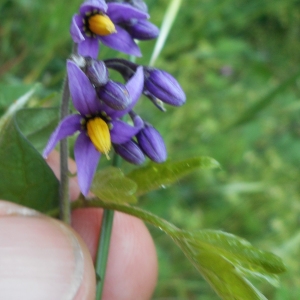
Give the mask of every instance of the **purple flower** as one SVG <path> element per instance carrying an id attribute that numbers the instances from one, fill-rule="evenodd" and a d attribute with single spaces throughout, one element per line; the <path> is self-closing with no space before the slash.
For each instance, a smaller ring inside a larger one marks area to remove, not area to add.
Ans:
<path id="1" fill-rule="evenodd" d="M 121 25 L 128 22 L 133 19 L 140 20 L 147 19 L 150 15 L 140 10 L 135 8 L 128 4 L 114 3 L 110 3 L 106 4 L 104 0 L 86 0 L 80 7 L 79 14 L 74 15 L 72 21 L 70 31 L 73 41 L 78 44 L 78 53 L 83 56 L 90 56 L 94 58 L 98 56 L 99 47 L 98 40 L 107 46 L 130 55 L 141 56 L 140 50 L 129 33 L 119 25 Z"/>
<path id="2" fill-rule="evenodd" d="M 74 62 L 68 60 L 67 69 L 69 81 L 69 87 L 74 106 L 78 110 L 79 114 L 70 115 L 63 119 L 52 134 L 42 155 L 46 158 L 54 148 L 57 142 L 79 131 L 79 134 L 75 143 L 74 152 L 77 168 L 78 181 L 81 192 L 86 196 L 88 193 L 102 152 L 107 156 L 107 158 L 112 144 L 123 144 L 131 140 L 143 126 L 143 122 L 139 116 L 132 117 L 134 125 L 133 127 L 119 119 L 131 110 L 141 95 L 143 87 L 143 72 L 141 67 L 137 72 L 135 76 L 126 83 L 126 87 L 131 97 L 131 103 L 124 111 L 116 111 L 112 109 L 98 99 L 94 88 L 85 74 Z"/>

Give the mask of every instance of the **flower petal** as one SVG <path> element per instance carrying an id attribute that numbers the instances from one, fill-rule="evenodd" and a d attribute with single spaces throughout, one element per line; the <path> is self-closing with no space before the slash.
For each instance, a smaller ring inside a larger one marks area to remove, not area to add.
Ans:
<path id="1" fill-rule="evenodd" d="M 85 40 L 84 36 L 82 34 L 79 25 L 80 27 L 81 17 L 78 15 L 74 15 L 72 19 L 72 21 L 70 29 L 70 33 L 74 42 L 76 43 L 80 43 Z"/>
<path id="2" fill-rule="evenodd" d="M 146 20 L 138 20 L 137 22 L 127 27 L 128 32 L 129 32 L 132 37 L 132 38 L 140 40 L 147 40 L 156 38 L 159 34 L 159 30 L 157 26 Z"/>
<path id="3" fill-rule="evenodd" d="M 98 164 L 101 154 L 96 149 L 84 131 L 78 137 L 75 143 L 74 149 L 74 153 L 75 159 L 77 166 L 77 172 L 78 182 L 81 192 L 85 197 L 88 193 Z"/>
<path id="4" fill-rule="evenodd" d="M 85 16 L 85 14 L 91 12 L 96 9 L 96 10 L 100 10 L 102 12 L 106 12 L 107 8 L 107 5 L 104 0 L 87 0 L 89 1 L 85 1 L 80 7 L 80 11 L 81 15 Z"/>
<path id="5" fill-rule="evenodd" d="M 140 57 L 141 53 L 139 47 L 137 46 L 132 38 L 128 32 L 116 24 L 115 27 L 117 32 L 106 36 L 98 36 L 99 40 L 105 45 L 111 48 L 124 53 L 127 54 L 136 56 Z"/>
<path id="6" fill-rule="evenodd" d="M 100 111 L 100 102 L 97 98 L 96 92 L 94 88 L 85 74 L 73 61 L 69 60 L 67 62 L 67 70 L 68 74 L 69 86 L 70 91 L 74 106 L 82 115 L 92 115 Z"/>
<path id="7" fill-rule="evenodd" d="M 43 152 L 43 156 L 45 159 L 54 148 L 58 141 L 62 140 L 68 136 L 72 135 L 77 131 L 81 129 L 81 126 L 80 121 L 82 118 L 80 115 L 76 114 L 77 115 L 72 115 L 68 116 L 62 120 L 50 137 L 48 142 Z"/>
<path id="8" fill-rule="evenodd" d="M 139 99 L 142 94 L 144 84 L 144 80 L 143 69 L 140 65 L 140 67 L 138 67 L 136 72 L 134 76 L 127 82 L 126 87 L 131 97 L 132 101 L 130 105 L 125 111 L 128 112 L 133 108 Z"/>
<path id="9" fill-rule="evenodd" d="M 99 47 L 99 43 L 97 38 L 93 38 L 85 37 L 85 40 L 79 43 L 78 46 L 78 53 L 83 56 L 89 56 L 93 58 L 97 58 L 98 57 Z"/>
<path id="10" fill-rule="evenodd" d="M 106 13 L 112 21 L 116 24 L 129 21 L 131 19 L 145 19 L 150 18 L 148 14 L 137 9 L 131 6 L 132 5 L 117 3 L 108 3 L 108 8 Z"/>
<path id="11" fill-rule="evenodd" d="M 110 132 L 111 135 L 111 139 L 112 143 L 117 144 L 122 144 L 128 141 L 134 136 L 141 130 L 143 126 L 143 122 L 141 118 L 137 115 L 134 119 L 134 126 L 132 126 L 123 121 L 117 120 L 112 121 L 113 128 Z"/>

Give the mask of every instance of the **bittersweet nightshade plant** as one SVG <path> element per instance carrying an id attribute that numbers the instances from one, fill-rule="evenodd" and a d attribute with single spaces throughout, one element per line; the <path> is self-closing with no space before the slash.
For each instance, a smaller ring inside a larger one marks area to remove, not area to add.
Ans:
<path id="1" fill-rule="evenodd" d="M 58 192 L 60 200 L 60 218 L 69 225 L 71 220 L 71 209 L 93 207 L 104 208 L 95 268 L 97 283 L 95 299 L 101 300 L 113 223 L 114 209 L 130 214 L 155 226 L 169 235 L 198 270 L 223 299 L 253 299 L 262 300 L 266 298 L 248 282 L 245 276 L 249 275 L 276 284 L 276 275 L 284 271 L 284 266 L 279 258 L 269 253 L 256 249 L 244 240 L 224 232 L 212 230 L 203 230 L 192 232 L 182 230 L 155 215 L 132 205 L 137 202 L 137 197 L 178 181 L 183 176 L 199 168 L 219 168 L 219 164 L 212 158 L 200 156 L 177 161 L 167 160 L 166 146 L 163 138 L 156 128 L 135 113 L 135 105 L 142 94 L 146 95 L 159 109 L 164 110 L 164 103 L 174 106 L 180 106 L 185 103 L 186 97 L 177 80 L 167 72 L 156 68 L 138 65 L 132 56 L 129 60 L 113 58 L 102 61 L 95 58 L 99 56 L 99 41 L 112 48 L 130 54 L 139 55 L 140 51 L 134 39 L 146 40 L 158 36 L 158 28 L 149 22 L 147 6 L 143 0 L 87 0 L 81 6 L 78 14 L 72 18 L 71 32 L 74 43 L 71 57 L 67 64 L 67 74 L 63 87 L 60 116 L 61 121 L 52 134 L 42 154 L 46 158 L 60 140 L 60 185 L 52 171 L 33 148 L 31 142 L 39 149 L 44 140 L 43 133 L 47 133 L 57 116 L 57 109 L 27 109 L 18 112 L 12 117 L 13 113 L 27 102 L 33 90 L 20 97 L 0 120 L 0 197 L 35 208 L 52 216 L 58 216 L 57 201 Z M 69 189 L 68 144 L 65 138 L 71 135 L 76 135 L 74 149 L 79 187 L 82 193 L 77 200 L 70 202 Z M 161 51 L 168 33 L 179 9 L 181 0 L 171 0 L 169 8 L 162 23 L 162 33 L 153 52 L 151 66 Z M 147 157 L 154 162 L 141 167 L 121 170 L 121 158 L 135 165 L 142 165 Z M 102 154 L 111 159 L 111 166 L 96 169 Z M 113 80 L 115 74 L 109 74 L 111 69 L 120 73 L 125 81 L 121 83 Z M 143 115 L 143 103 L 139 103 L 139 112 Z M 90 189 L 93 194 L 86 198 Z M 293 75 L 293 81 L 300 75 Z M 74 107 L 70 107 L 70 97 Z M 291 82 L 291 77 L 284 85 Z"/>
<path id="2" fill-rule="evenodd" d="M 134 116 L 133 121 L 134 127 L 119 119 L 129 112 L 138 100 L 142 92 L 143 84 L 143 75 L 141 67 L 126 85 L 128 91 L 131 97 L 131 104 L 124 110 L 120 111 L 112 109 L 99 99 L 94 88 L 85 74 L 74 62 L 68 60 L 67 69 L 69 80 L 69 87 L 73 103 L 79 114 L 75 114 L 68 116 L 62 120 L 51 136 L 45 149 L 42 156 L 47 157 L 57 143 L 57 142 L 77 132 L 80 132 L 75 143 L 74 152 L 77 168 L 77 174 L 80 189 L 83 195 L 87 195 L 95 173 L 99 159 L 102 153 L 108 157 L 109 152 L 111 149 L 111 144 L 124 144 L 139 132 L 143 125 L 142 119 L 138 116 Z"/>
<path id="3" fill-rule="evenodd" d="M 80 6 L 79 14 L 74 15 L 72 21 L 70 31 L 73 41 L 78 44 L 78 53 L 83 56 L 90 56 L 94 58 L 98 57 L 99 47 L 99 41 L 111 48 L 130 55 L 141 56 L 140 49 L 134 41 L 132 36 L 122 26 L 122 24 L 130 23 L 133 20 L 143 20 L 149 18 L 148 14 L 128 4 L 112 3 L 106 4 L 104 0 L 88 0 Z"/>

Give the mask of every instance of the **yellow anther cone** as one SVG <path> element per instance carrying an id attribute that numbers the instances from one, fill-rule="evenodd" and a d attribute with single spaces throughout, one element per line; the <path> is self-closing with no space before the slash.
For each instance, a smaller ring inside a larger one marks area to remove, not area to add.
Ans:
<path id="1" fill-rule="evenodd" d="M 96 149 L 100 152 L 104 154 L 108 157 L 109 159 L 108 154 L 111 148 L 111 140 L 110 135 L 109 128 L 106 122 L 97 116 L 96 118 L 92 119 L 87 122 L 87 133 Z"/>
<path id="2" fill-rule="evenodd" d="M 98 35 L 104 36 L 109 35 L 116 32 L 116 31 L 115 27 L 113 23 L 107 15 L 103 15 L 97 14 L 92 16 L 88 19 L 89 27 L 90 31 Z"/>

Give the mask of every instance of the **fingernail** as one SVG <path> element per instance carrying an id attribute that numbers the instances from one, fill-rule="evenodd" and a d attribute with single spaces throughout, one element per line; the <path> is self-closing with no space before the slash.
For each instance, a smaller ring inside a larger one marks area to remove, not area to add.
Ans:
<path id="1" fill-rule="evenodd" d="M 41 215 L 40 213 L 34 210 L 8 201 L 0 200 L 0 217 L 3 216 L 16 215 L 29 216 L 36 216 Z"/>

